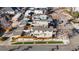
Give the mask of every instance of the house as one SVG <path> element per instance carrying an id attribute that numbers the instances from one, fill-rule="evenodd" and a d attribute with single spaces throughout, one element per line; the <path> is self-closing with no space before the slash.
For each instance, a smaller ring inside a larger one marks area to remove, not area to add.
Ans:
<path id="1" fill-rule="evenodd" d="M 28 10 L 25 12 L 25 16 L 32 16 L 33 14 L 38 15 L 39 14 L 43 14 L 43 10 Z"/>
<path id="2" fill-rule="evenodd" d="M 51 20 L 52 22 L 52 18 L 51 18 L 47 15 L 40 14 L 38 15 L 33 15 L 32 18 L 33 22 L 31 24 L 35 26 L 48 26 L 48 24 Z"/>
<path id="3" fill-rule="evenodd" d="M 37 14 L 43 14 L 43 10 L 34 10 L 34 13 Z"/>
<path id="4" fill-rule="evenodd" d="M 75 12 L 77 12 L 75 11 L 79 12 L 79 7 L 75 7 L 71 9 Z"/>
<path id="5" fill-rule="evenodd" d="M 40 31 L 36 30 L 30 34 L 37 37 L 37 38 L 42 37 L 52 37 L 52 32 L 48 31 L 44 31 L 44 33 L 41 29 Z"/>

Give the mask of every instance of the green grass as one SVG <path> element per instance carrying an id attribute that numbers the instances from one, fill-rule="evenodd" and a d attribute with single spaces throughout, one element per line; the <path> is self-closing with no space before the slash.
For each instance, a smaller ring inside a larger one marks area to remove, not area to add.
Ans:
<path id="1" fill-rule="evenodd" d="M 12 43 L 15 44 L 33 44 L 33 42 L 15 42 L 17 43 Z"/>
<path id="2" fill-rule="evenodd" d="M 49 41 L 48 44 L 63 44 L 63 41 Z"/>
<path id="3" fill-rule="evenodd" d="M 37 44 L 46 44 L 46 42 L 41 42 L 43 41 L 39 42 L 34 42 Z"/>
<path id="4" fill-rule="evenodd" d="M 37 41 L 37 43 L 36 41 L 35 44 L 45 44 L 48 42 L 48 44 L 63 44 L 63 41 Z M 34 44 L 35 43 L 34 42 L 17 42 L 15 43 L 12 44 Z"/>
<path id="5" fill-rule="evenodd" d="M 24 42 L 24 44 L 33 44 L 35 42 Z"/>

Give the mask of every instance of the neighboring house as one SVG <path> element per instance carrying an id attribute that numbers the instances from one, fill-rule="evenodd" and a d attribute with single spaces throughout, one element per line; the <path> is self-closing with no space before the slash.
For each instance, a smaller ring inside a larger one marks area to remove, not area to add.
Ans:
<path id="1" fill-rule="evenodd" d="M 52 18 L 51 18 L 47 15 L 40 14 L 38 15 L 33 15 L 32 17 L 32 21 L 33 19 L 32 25 L 39 26 L 48 26 L 48 24 L 51 20 L 52 22 Z"/>
<path id="2" fill-rule="evenodd" d="M 75 11 L 79 12 L 79 7 L 73 7 L 72 10 Z"/>

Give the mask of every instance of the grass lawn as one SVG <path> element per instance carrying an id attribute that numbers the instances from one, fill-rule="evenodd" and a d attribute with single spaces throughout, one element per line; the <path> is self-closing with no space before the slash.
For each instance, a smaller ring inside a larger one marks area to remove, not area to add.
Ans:
<path id="1" fill-rule="evenodd" d="M 35 42 L 24 42 L 24 44 L 33 44 Z"/>
<path id="2" fill-rule="evenodd" d="M 36 44 L 47 44 L 47 43 L 48 42 L 48 44 L 59 44 L 63 44 L 63 41 L 42 41 L 39 41 L 35 42 L 35 43 Z M 34 43 L 34 42 L 17 42 L 15 43 L 12 44 L 34 44 Z"/>
<path id="3" fill-rule="evenodd" d="M 48 44 L 63 44 L 63 41 L 48 41 Z"/>
<path id="4" fill-rule="evenodd" d="M 46 44 L 46 42 L 42 42 L 41 40 L 41 42 L 39 41 L 34 43 L 39 44 Z"/>

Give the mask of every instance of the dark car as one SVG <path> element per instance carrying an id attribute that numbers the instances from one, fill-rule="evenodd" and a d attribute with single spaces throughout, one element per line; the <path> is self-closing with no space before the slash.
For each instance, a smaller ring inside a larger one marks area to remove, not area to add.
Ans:
<path id="1" fill-rule="evenodd" d="M 32 22 L 34 20 L 28 20 L 28 22 Z"/>
<path id="2" fill-rule="evenodd" d="M 28 46 L 28 48 L 32 48 L 32 46 Z"/>
<path id="3" fill-rule="evenodd" d="M 15 48 L 11 49 L 7 51 L 13 51 L 17 49 Z"/>
<path id="4" fill-rule="evenodd" d="M 29 48 L 25 48 L 21 51 L 25 51 L 29 50 Z"/>
<path id="5" fill-rule="evenodd" d="M 28 47 L 23 49 L 22 51 L 26 51 L 32 48 L 32 46 L 28 46 Z"/>
<path id="6" fill-rule="evenodd" d="M 51 51 L 54 51 L 56 49 L 52 48 Z"/>

